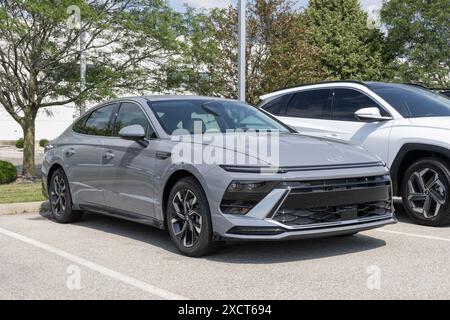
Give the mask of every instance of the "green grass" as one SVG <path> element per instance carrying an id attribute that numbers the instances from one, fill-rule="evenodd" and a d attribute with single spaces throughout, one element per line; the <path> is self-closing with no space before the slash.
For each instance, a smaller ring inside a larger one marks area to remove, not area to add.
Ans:
<path id="1" fill-rule="evenodd" d="M 42 191 L 41 183 L 12 183 L 10 184 L 0 185 L 0 204 L 13 203 L 24 202 L 43 201 L 47 199 L 42 195 Z"/>

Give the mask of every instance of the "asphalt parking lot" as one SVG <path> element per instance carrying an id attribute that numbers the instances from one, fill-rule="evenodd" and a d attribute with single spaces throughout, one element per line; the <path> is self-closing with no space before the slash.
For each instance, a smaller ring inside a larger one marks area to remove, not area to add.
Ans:
<path id="1" fill-rule="evenodd" d="M 51 220 L 48 213 L 0 216 L 0 299 L 174 299 L 178 298 L 199 299 L 422 299 L 450 299 L 450 227 L 432 228 L 412 225 L 399 207 L 398 211 L 399 223 L 381 229 L 364 232 L 352 237 L 347 237 L 272 243 L 236 243 L 227 246 L 212 256 L 196 259 L 181 256 L 175 249 L 166 233 L 146 226 L 92 214 L 87 215 L 82 222 L 71 225 L 60 225 Z"/>

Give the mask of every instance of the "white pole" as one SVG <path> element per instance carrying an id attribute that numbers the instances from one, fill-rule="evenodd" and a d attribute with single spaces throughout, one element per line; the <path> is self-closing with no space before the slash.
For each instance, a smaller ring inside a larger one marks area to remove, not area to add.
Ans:
<path id="1" fill-rule="evenodd" d="M 86 87 L 86 67 L 85 38 L 85 32 L 82 26 L 81 25 L 80 34 L 80 87 L 81 91 L 84 91 Z M 83 101 L 80 106 L 80 113 L 82 114 L 86 111 L 85 108 L 85 104 Z"/>
<path id="2" fill-rule="evenodd" d="M 246 38 L 246 0 L 239 0 L 238 9 L 238 99 L 242 101 L 246 101 Z"/>

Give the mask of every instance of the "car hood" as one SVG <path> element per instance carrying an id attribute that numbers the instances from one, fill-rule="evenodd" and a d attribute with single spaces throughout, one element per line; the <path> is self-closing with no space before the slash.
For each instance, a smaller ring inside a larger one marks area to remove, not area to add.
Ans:
<path id="1" fill-rule="evenodd" d="M 193 138 L 193 143 L 202 146 L 203 150 L 208 147 L 221 148 L 228 154 L 233 153 L 237 153 L 245 155 L 255 161 L 248 164 L 236 163 L 239 165 L 268 165 L 280 167 L 313 166 L 345 165 L 350 164 L 359 164 L 373 162 L 381 162 L 380 158 L 368 152 L 364 149 L 342 141 L 324 138 L 313 137 L 300 134 L 279 134 L 278 143 L 267 143 L 268 138 L 257 137 L 253 134 L 237 133 L 227 134 L 227 139 L 236 139 L 238 134 L 240 139 L 246 138 L 245 148 L 237 148 L 223 143 L 223 134 L 219 135 L 217 134 L 213 135 L 209 134 L 205 135 L 207 141 L 196 141 Z M 254 147 L 258 145 L 265 145 L 269 146 L 267 152 L 256 152 Z M 271 156 L 272 149 L 275 153 L 278 149 L 278 155 Z M 226 164 L 230 165 L 234 164 L 227 161 Z"/>
<path id="2" fill-rule="evenodd" d="M 316 166 L 348 164 L 355 164 L 380 161 L 381 159 L 369 153 L 362 148 L 351 144 L 336 140 L 314 137 L 298 134 L 281 134 L 279 141 L 279 167 L 298 166 Z"/>
<path id="3" fill-rule="evenodd" d="M 422 118 L 409 118 L 410 122 L 416 126 L 425 127 L 436 129 L 440 129 L 450 131 L 450 117 L 424 117 Z"/>

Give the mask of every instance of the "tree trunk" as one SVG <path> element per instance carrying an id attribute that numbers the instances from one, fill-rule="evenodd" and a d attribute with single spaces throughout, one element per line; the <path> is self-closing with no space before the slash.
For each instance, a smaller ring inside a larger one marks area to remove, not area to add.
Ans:
<path id="1" fill-rule="evenodd" d="M 25 178 L 33 178 L 36 176 L 35 163 L 35 117 L 31 116 L 25 116 L 24 121 L 22 125 L 24 136 L 24 140 L 23 163 L 23 171 L 22 173 Z"/>

